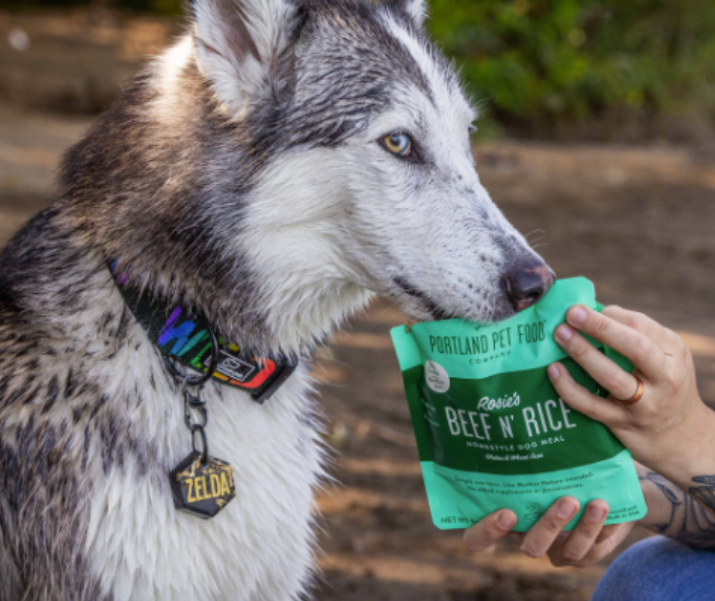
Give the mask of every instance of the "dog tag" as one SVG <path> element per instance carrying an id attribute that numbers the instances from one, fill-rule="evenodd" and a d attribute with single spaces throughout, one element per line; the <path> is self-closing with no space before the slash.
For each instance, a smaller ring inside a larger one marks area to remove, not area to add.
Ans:
<path id="1" fill-rule="evenodd" d="M 204 454 L 194 451 L 170 473 L 171 485 L 175 506 L 178 510 L 184 511 L 205 519 L 210 519 L 222 510 L 236 495 L 231 466 L 225 462 L 209 456 L 204 463 Z"/>

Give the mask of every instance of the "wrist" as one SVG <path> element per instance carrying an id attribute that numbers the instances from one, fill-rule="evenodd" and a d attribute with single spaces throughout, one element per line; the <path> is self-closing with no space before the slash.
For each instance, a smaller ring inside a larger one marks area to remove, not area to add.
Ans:
<path id="1" fill-rule="evenodd" d="M 650 528 L 656 523 L 661 512 L 660 510 L 663 503 L 663 493 L 654 482 L 660 478 L 653 474 L 652 470 L 636 461 L 635 465 L 644 499 L 647 509 L 647 514 L 635 522 L 639 525 L 646 528 Z"/>
<path id="2" fill-rule="evenodd" d="M 698 411 L 694 411 L 686 423 L 669 437 L 659 439 L 657 444 L 660 448 L 658 453 L 650 461 L 646 459 L 641 462 L 649 468 L 675 483 L 685 491 L 692 485 L 692 477 L 715 474 L 715 412 L 701 402 Z"/>

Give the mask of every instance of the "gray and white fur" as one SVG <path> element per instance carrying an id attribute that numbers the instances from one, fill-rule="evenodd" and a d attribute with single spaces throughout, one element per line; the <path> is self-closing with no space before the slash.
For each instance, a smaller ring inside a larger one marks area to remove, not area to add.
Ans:
<path id="1" fill-rule="evenodd" d="M 535 301 L 551 284 L 553 275 L 496 208 L 478 180 L 470 150 L 469 129 L 477 114 L 464 97 L 451 65 L 435 50 L 423 30 L 423 0 L 393 0 L 383 5 L 360 0 L 194 0 L 190 31 L 155 61 L 63 159 L 56 203 L 27 224 L 0 254 L 0 601 L 108 601 L 187 600 L 278 601 L 299 599 L 310 587 L 314 553 L 313 492 L 323 475 L 319 417 L 311 400 L 312 382 L 304 366 L 262 407 L 244 393 L 212 382 L 206 386 L 211 454 L 232 464 L 238 496 L 214 520 L 206 521 L 174 511 L 167 474 L 190 452 L 179 387 L 167 373 L 158 352 L 125 305 L 106 267 L 107 257 L 120 257 L 121 267 L 146 291 L 204 313 L 218 333 L 257 354 L 281 353 L 306 360 L 342 321 L 380 293 L 417 320 L 457 316 L 480 321 L 502 320 Z M 409 135 L 412 153 L 400 157 L 384 145 L 391 134 Z"/>

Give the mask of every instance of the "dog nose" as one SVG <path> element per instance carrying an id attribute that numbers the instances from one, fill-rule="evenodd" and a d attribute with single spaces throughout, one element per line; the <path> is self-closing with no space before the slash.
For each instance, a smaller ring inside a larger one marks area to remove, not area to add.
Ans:
<path id="1" fill-rule="evenodd" d="M 555 281 L 556 277 L 553 271 L 543 262 L 520 265 L 505 277 L 504 283 L 507 296 L 515 311 L 520 312 L 537 303 L 549 290 Z"/>

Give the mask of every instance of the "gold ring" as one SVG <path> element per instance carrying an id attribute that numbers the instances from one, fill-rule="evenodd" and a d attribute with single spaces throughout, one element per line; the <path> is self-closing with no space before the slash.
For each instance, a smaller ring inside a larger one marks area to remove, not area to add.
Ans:
<path id="1" fill-rule="evenodd" d="M 628 399 L 623 401 L 616 399 L 620 405 L 631 405 L 636 403 L 640 401 L 644 393 L 645 387 L 643 381 L 637 376 L 634 373 L 633 376 L 637 382 L 637 389 L 635 393 L 632 397 Z"/>

